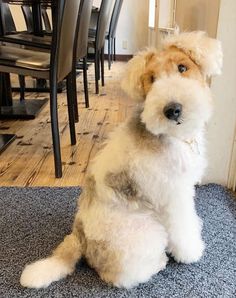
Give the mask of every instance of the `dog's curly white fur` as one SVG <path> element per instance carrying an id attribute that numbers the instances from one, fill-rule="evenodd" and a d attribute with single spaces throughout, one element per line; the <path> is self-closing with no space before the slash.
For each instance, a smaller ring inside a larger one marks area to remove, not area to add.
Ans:
<path id="1" fill-rule="evenodd" d="M 194 202 L 194 185 L 200 181 L 206 164 L 204 153 L 204 127 L 211 114 L 212 100 L 206 77 L 220 72 L 222 61 L 222 55 L 220 43 L 201 32 L 192 32 L 169 37 L 164 43 L 163 51 L 149 50 L 141 52 L 129 62 L 122 86 L 132 97 L 140 102 L 139 107 L 132 117 L 110 134 L 110 138 L 92 163 L 84 192 L 79 201 L 79 210 L 76 216 L 71 235 L 67 236 L 50 257 L 27 266 L 23 271 L 20 282 L 23 286 L 36 288 L 48 286 L 52 282 L 58 280 L 73 272 L 77 261 L 83 255 L 104 281 L 119 287 L 129 288 L 149 280 L 152 275 L 165 268 L 167 261 L 166 251 L 171 253 L 178 262 L 189 263 L 198 261 L 203 254 L 204 246 L 201 236 L 202 224 L 196 213 Z"/>

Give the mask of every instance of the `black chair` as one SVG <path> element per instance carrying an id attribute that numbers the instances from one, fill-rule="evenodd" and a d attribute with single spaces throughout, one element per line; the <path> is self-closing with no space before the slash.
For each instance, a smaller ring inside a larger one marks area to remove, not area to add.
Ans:
<path id="1" fill-rule="evenodd" d="M 101 63 L 101 68 L 102 86 L 104 86 L 104 48 L 106 32 L 110 18 L 111 12 L 113 5 L 113 1 L 109 0 L 102 0 L 99 11 L 96 29 L 95 36 L 89 36 L 89 41 L 88 46 L 94 50 L 94 61 L 93 59 L 95 66 L 95 80 L 96 94 L 99 94 L 99 90 L 100 70 L 100 61 Z"/>
<path id="2" fill-rule="evenodd" d="M 2 20 L 2 30 L 4 33 L 5 34 L 14 34 L 16 32 L 16 28 L 11 12 L 8 4 L 3 2 L 1 5 L 1 10 Z"/>
<path id="3" fill-rule="evenodd" d="M 52 31 L 51 25 L 48 14 L 47 9 L 46 7 L 42 7 L 41 9 L 43 21 L 44 23 L 46 33 L 51 33 Z"/>
<path id="4" fill-rule="evenodd" d="M 62 176 L 62 168 L 60 144 L 58 121 L 57 96 L 57 84 L 66 78 L 67 82 L 67 96 L 71 143 L 72 145 L 76 144 L 74 113 L 73 91 L 71 82 L 72 80 L 72 72 L 73 52 L 75 37 L 77 22 L 79 13 L 80 1 L 76 0 L 60 0 L 54 9 L 53 22 L 52 44 L 50 53 L 30 50 L 1 45 L 0 48 L 0 72 L 9 73 L 15 73 L 26 76 L 28 75 L 37 78 L 48 79 L 50 84 L 50 104 L 51 124 L 55 166 L 55 176 L 58 178 Z"/>
<path id="5" fill-rule="evenodd" d="M 44 29 L 39 36 L 34 35 L 33 22 L 33 17 L 32 12 L 30 6 L 26 5 L 21 6 L 27 29 L 27 31 L 16 31 L 16 29 L 8 4 L 1 2 L 1 21 L 3 24 L 2 29 L 0 33 L 0 41 L 31 47 L 35 45 L 37 48 L 41 48 L 43 50 L 50 50 L 52 41 L 52 33 L 47 34 L 47 33 Z M 44 11 L 47 9 L 42 7 L 40 11 Z M 49 25 L 45 23 L 45 28 L 49 26 Z M 11 31 L 9 28 L 15 28 Z M 42 17 L 44 15 L 42 12 Z M 48 28 L 51 29 L 51 26 Z M 14 23 L 14 27 L 13 26 Z"/>
<path id="6" fill-rule="evenodd" d="M 15 35 L 19 32 L 17 32 L 15 23 L 11 13 L 11 11 L 8 4 L 3 2 L 1 5 L 1 9 L 2 23 L 1 21 L 2 26 L 2 30 L 1 34 L 10 34 Z M 20 88 L 20 99 L 21 101 L 25 99 L 24 95 L 25 83 L 24 76 L 20 75 L 18 75 Z M 23 32 L 25 32 L 24 30 Z"/>
<path id="7" fill-rule="evenodd" d="M 6 42 L 12 43 L 12 39 L 14 39 L 18 46 L 21 45 L 27 45 L 24 43 L 18 41 L 25 40 L 31 40 L 32 38 L 32 34 L 34 30 L 33 27 L 33 17 L 32 12 L 29 5 L 24 5 L 21 7 L 23 15 L 25 20 L 27 31 L 17 31 L 9 6 L 7 3 L 2 3 L 2 18 L 4 26 L 4 34 L 2 34 L 6 37 L 4 40 Z M 25 80 L 24 76 L 19 75 L 20 97 L 21 101 L 25 99 Z M 49 39 L 48 37 L 47 43 L 48 47 L 51 43 L 51 38 Z M 46 29 L 48 25 L 45 22 L 47 21 L 45 17 L 42 18 L 46 20 L 44 21 L 45 25 Z M 43 11 L 47 9 L 43 8 L 42 9 L 42 16 L 44 16 Z M 37 80 L 37 82 L 41 81 L 43 80 Z M 0 37 L 0 41 L 1 39 L 3 37 Z M 6 38 L 11 38 L 9 40 Z"/>
<path id="8" fill-rule="evenodd" d="M 30 6 L 26 5 L 22 5 L 21 8 L 24 18 L 27 29 L 28 32 L 31 33 L 33 32 L 33 19 L 32 12 L 30 8 Z"/>
<path id="9" fill-rule="evenodd" d="M 81 0 L 80 11 L 78 20 L 76 36 L 77 40 L 74 45 L 74 52 L 73 69 L 72 73 L 73 83 L 74 96 L 73 98 L 75 106 L 75 117 L 76 123 L 78 120 L 78 107 L 76 85 L 76 69 L 78 61 L 81 59 L 83 60 L 83 80 L 84 84 L 85 104 L 87 109 L 89 106 L 88 84 L 87 75 L 87 56 L 88 38 L 89 26 L 92 9 L 93 0 Z"/>
<path id="10" fill-rule="evenodd" d="M 22 5 L 21 8 L 25 21 L 27 29 L 28 32 L 32 33 L 33 31 L 33 17 L 31 9 L 29 5 Z M 43 6 L 41 8 L 42 17 L 45 28 L 46 33 L 51 33 L 52 31 L 51 25 L 47 11 L 47 8 Z"/>
<path id="11" fill-rule="evenodd" d="M 85 104 L 87 109 L 89 106 L 88 84 L 87 79 L 87 57 L 88 37 L 89 23 L 91 15 L 92 7 L 92 0 L 81 0 L 80 3 L 79 15 L 78 19 L 76 37 L 79 41 L 74 43 L 76 47 L 74 50 L 73 75 L 73 86 L 74 94 L 76 94 L 76 67 L 77 63 L 81 58 L 83 61 L 83 74 L 84 82 Z M 48 51 L 51 47 L 51 36 L 46 33 L 48 33 L 46 25 L 45 26 L 47 32 L 42 36 L 37 36 L 30 34 L 25 33 L 16 35 L 4 35 L 3 40 L 13 43 L 19 43 L 19 44 Z M 29 21 L 32 20 L 32 13 L 29 6 L 24 5 L 26 6 L 22 6 L 22 10 L 26 16 L 25 18 Z M 75 109 L 75 121 L 78 122 L 78 117 L 77 97 L 78 96 L 74 95 Z M 48 30 L 50 29 L 48 26 Z"/>
<path id="12" fill-rule="evenodd" d="M 112 61 L 114 56 L 114 62 L 116 59 L 116 30 L 120 13 L 123 2 L 123 0 L 116 0 L 114 6 L 113 10 L 109 27 L 109 30 L 106 36 L 106 40 L 108 40 L 108 67 L 110 71 Z"/>

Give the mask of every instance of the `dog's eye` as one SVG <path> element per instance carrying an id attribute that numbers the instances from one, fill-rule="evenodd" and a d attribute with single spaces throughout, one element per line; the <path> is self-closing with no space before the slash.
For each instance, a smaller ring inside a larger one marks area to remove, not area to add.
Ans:
<path id="1" fill-rule="evenodd" d="M 181 74 L 182 73 L 187 71 L 187 67 L 185 65 L 181 64 L 179 65 L 178 66 L 178 70 Z"/>

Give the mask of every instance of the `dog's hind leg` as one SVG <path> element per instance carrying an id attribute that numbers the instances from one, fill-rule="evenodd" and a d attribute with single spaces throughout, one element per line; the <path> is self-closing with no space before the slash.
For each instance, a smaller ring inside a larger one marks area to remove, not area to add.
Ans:
<path id="1" fill-rule="evenodd" d="M 96 270 L 102 280 L 117 287 L 124 288 L 131 288 L 149 280 L 156 273 L 165 268 L 168 259 L 165 253 L 165 249 L 167 245 L 167 235 L 164 229 L 152 216 L 134 213 L 127 219 L 125 214 L 120 214 L 119 221 L 117 217 L 113 216 L 113 227 L 111 224 L 108 234 L 100 240 L 92 240 L 87 237 L 86 242 L 85 257 L 90 266 Z"/>
<path id="2" fill-rule="evenodd" d="M 74 232 L 64 238 L 64 241 L 54 250 L 53 255 L 49 257 L 35 262 L 31 264 L 26 266 L 22 273 L 20 280 L 21 285 L 25 287 L 34 288 L 40 288 L 49 286 L 52 282 L 57 281 L 65 277 L 73 272 L 75 268 L 77 261 L 81 258 L 82 252 L 82 245 L 78 236 Z"/>

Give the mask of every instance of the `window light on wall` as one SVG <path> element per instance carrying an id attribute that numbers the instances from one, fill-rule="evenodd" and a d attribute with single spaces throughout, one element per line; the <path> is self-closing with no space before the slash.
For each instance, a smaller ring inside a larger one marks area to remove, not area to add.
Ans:
<path id="1" fill-rule="evenodd" d="M 155 28 L 155 14 L 156 4 L 156 0 L 149 0 L 149 27 L 151 28 Z"/>

